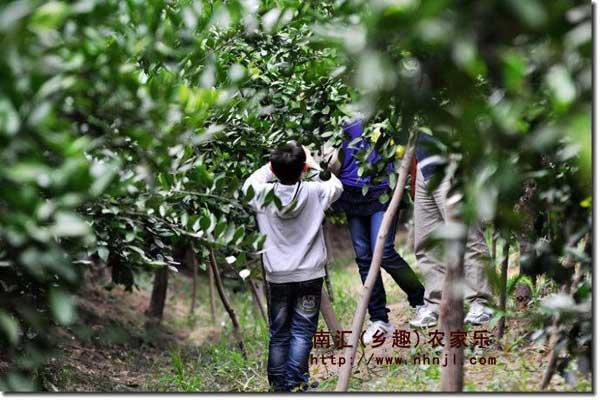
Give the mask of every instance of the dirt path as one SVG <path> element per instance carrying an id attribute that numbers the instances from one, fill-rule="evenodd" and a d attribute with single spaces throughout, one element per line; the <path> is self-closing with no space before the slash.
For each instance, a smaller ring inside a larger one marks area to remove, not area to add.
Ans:
<path id="1" fill-rule="evenodd" d="M 149 303 L 149 292 L 145 290 L 135 290 L 129 293 L 118 286 L 110 291 L 97 287 L 85 290 L 78 298 L 78 322 L 68 329 L 59 330 L 60 339 L 56 354 L 44 371 L 43 384 L 48 391 L 118 391 L 122 392 L 146 390 L 158 369 L 170 364 L 170 352 L 176 349 L 199 347 L 213 339 L 222 328 L 211 324 L 196 323 L 187 325 L 181 323 L 188 315 L 187 307 L 177 297 L 177 286 L 181 279 L 172 279 L 172 286 L 169 290 L 170 299 L 166 303 L 164 320 L 160 328 L 150 328 L 145 326 L 146 320 L 144 313 Z M 206 310 L 198 310 L 196 318 L 207 319 Z"/>

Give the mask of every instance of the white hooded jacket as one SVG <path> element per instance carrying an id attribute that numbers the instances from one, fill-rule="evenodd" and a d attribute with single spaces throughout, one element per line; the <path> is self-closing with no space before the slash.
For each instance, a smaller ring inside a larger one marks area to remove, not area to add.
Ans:
<path id="1" fill-rule="evenodd" d="M 284 185 L 277 181 L 268 164 L 255 171 L 242 186 L 245 194 L 251 185 L 255 193 L 249 205 L 256 212 L 259 230 L 266 236 L 263 257 L 267 281 L 275 283 L 301 282 L 322 277 L 326 274 L 324 268 L 327 260 L 327 252 L 322 227 L 326 209 L 342 195 L 343 187 L 339 179 L 332 174 L 329 180 L 301 181 L 293 185 Z M 281 202 L 281 207 L 277 207 L 274 201 L 265 206 L 265 199 L 271 191 Z"/>

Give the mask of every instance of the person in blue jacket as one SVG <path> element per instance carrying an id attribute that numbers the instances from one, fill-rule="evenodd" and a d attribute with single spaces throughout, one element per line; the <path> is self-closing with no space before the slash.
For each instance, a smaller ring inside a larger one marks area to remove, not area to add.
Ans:
<path id="1" fill-rule="evenodd" d="M 359 118 L 345 123 L 344 130 L 346 136 L 341 149 L 343 153 L 339 175 L 344 189 L 340 198 L 335 205 L 336 209 L 346 214 L 359 271 L 362 282 L 366 280 L 374 251 L 377 235 L 389 202 L 381 203 L 378 198 L 389 189 L 387 179 L 376 183 L 372 176 L 359 176 L 359 163 L 354 155 L 369 146 L 368 139 L 363 136 L 363 123 Z M 424 305 L 424 288 L 415 273 L 395 249 L 394 243 L 398 218 L 397 216 L 386 239 L 381 267 L 387 272 L 407 295 L 410 305 L 415 308 Z M 374 284 L 368 306 L 370 321 L 363 338 L 365 344 L 371 343 L 375 334 L 380 335 L 391 336 L 394 329 L 388 318 L 389 310 L 386 305 L 386 293 L 380 273 Z M 373 165 L 381 159 L 374 149 L 368 156 L 367 162 Z M 393 171 L 393 163 L 388 163 L 387 168 L 388 172 Z M 366 184 L 369 188 L 364 196 L 362 190 Z"/>

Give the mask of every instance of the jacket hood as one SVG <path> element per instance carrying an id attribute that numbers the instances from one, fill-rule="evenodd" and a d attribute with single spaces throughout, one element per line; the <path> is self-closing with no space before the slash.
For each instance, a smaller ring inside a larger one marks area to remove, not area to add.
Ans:
<path id="1" fill-rule="evenodd" d="M 290 219 L 298 216 L 304 208 L 307 202 L 308 198 L 305 194 L 303 189 L 304 185 L 301 181 L 293 185 L 285 185 L 277 183 L 274 188 L 274 192 L 281 201 L 282 206 L 279 208 L 275 206 L 274 214 L 283 219 Z"/>

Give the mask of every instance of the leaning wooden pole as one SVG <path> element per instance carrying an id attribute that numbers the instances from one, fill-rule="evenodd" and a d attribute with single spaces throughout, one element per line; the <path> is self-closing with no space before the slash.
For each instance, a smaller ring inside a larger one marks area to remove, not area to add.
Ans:
<path id="1" fill-rule="evenodd" d="M 403 194 L 406 181 L 414 151 L 414 135 L 410 136 L 406 152 L 399 168 L 397 183 L 395 188 L 389 205 L 385 213 L 379 230 L 373 255 L 368 274 L 361 291 L 356 311 L 352 322 L 351 331 L 349 342 L 344 355 L 346 363 L 340 369 L 336 391 L 346 391 L 348 387 L 355 356 L 365 317 L 369 300 L 374 283 L 379 275 L 385 240 L 391 227 L 398 210 Z"/>
<path id="2" fill-rule="evenodd" d="M 220 297 L 221 301 L 229 316 L 231 320 L 233 327 L 233 333 L 235 337 L 238 342 L 238 345 L 242 354 L 245 360 L 247 357 L 244 345 L 242 336 L 240 330 L 240 326 L 235 311 L 231 305 L 228 299 L 224 290 L 223 283 L 221 277 L 217 268 L 216 259 L 213 251 L 211 248 L 209 259 L 210 266 L 213 271 L 214 276 L 217 290 Z"/>

